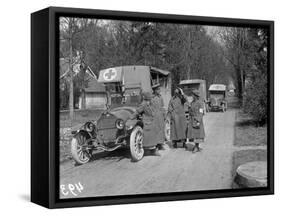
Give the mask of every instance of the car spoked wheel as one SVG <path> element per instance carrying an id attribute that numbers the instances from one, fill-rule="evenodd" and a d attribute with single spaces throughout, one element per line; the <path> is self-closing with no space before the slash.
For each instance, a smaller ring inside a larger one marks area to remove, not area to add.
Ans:
<path id="1" fill-rule="evenodd" d="M 170 123 L 170 119 L 166 119 L 165 124 L 165 137 L 166 141 L 170 141 L 170 129 L 171 131 Z"/>
<path id="2" fill-rule="evenodd" d="M 87 145 L 86 140 L 87 142 L 87 137 L 84 135 L 80 133 L 74 136 L 71 142 L 71 153 L 73 158 L 77 164 L 84 164 L 88 162 L 89 162 L 90 158 L 90 153 L 88 149 L 87 150 Z"/>
<path id="3" fill-rule="evenodd" d="M 143 140 L 143 130 L 140 126 L 136 126 L 133 130 L 130 136 L 130 150 L 133 162 L 134 161 L 138 161 L 142 159 L 144 155 Z"/>

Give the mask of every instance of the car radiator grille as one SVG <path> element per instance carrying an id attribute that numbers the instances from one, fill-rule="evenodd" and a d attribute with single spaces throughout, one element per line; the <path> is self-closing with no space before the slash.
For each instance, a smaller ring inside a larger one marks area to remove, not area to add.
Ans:
<path id="1" fill-rule="evenodd" d="M 220 100 L 215 98 L 212 98 L 211 101 L 211 106 L 219 106 L 220 102 Z"/>
<path id="2" fill-rule="evenodd" d="M 98 134 L 103 141 L 106 142 L 110 142 L 115 141 L 118 129 L 117 129 L 115 125 L 116 119 L 116 117 L 112 115 L 106 114 L 108 115 L 104 114 L 99 120 L 97 124 L 98 130 Z"/>

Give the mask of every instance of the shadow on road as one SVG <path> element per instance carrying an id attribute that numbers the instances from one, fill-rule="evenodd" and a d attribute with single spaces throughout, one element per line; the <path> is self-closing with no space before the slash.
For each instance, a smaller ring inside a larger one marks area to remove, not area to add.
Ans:
<path id="1" fill-rule="evenodd" d="M 111 160 L 122 161 L 120 160 L 131 158 L 130 155 L 129 149 L 123 148 L 121 148 L 111 152 L 103 152 L 95 153 L 93 156 L 93 160 Z"/>
<path id="2" fill-rule="evenodd" d="M 116 150 L 111 152 L 103 152 L 95 153 L 92 158 L 92 161 L 103 160 L 111 160 L 117 162 L 118 162 L 124 159 L 130 159 L 132 163 L 130 149 L 128 148 L 120 148 Z M 154 156 L 151 151 L 152 150 L 146 149 L 144 155 L 144 157 L 149 156 Z"/>
<path id="3" fill-rule="evenodd" d="M 20 194 L 19 197 L 21 199 L 24 201 L 30 202 L 30 195 L 28 194 Z"/>

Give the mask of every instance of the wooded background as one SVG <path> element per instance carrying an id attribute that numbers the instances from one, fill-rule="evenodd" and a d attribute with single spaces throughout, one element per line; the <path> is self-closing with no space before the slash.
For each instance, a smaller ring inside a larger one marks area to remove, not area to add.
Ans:
<path id="1" fill-rule="evenodd" d="M 267 118 L 267 55 L 268 33 L 267 29 L 257 28 L 244 28 L 177 24 L 146 22 L 140 22 L 109 20 L 76 18 L 60 17 L 60 57 L 66 60 L 69 66 L 68 74 L 61 81 L 64 87 L 60 93 L 61 109 L 70 109 L 70 118 L 73 117 L 75 98 L 79 97 L 87 85 L 85 74 L 88 67 L 98 76 L 98 72 L 102 69 L 125 65 L 148 65 L 171 71 L 173 84 L 177 85 L 181 79 L 206 79 L 207 87 L 214 83 L 228 85 L 232 82 L 236 88 L 236 94 L 239 98 L 245 111 L 254 116 L 257 122 L 264 124 Z M 79 73 L 74 69 L 75 65 L 79 65 Z"/>

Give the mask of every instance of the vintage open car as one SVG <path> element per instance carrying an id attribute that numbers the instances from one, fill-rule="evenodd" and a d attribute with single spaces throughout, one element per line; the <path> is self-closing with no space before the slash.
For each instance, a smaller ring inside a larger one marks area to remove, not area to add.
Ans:
<path id="1" fill-rule="evenodd" d="M 227 109 L 226 91 L 226 86 L 222 84 L 211 84 L 209 88 L 209 98 L 208 103 L 209 111 L 214 111 L 212 110 L 219 111 L 225 112 Z"/>
<path id="2" fill-rule="evenodd" d="M 79 164 L 85 164 L 92 158 L 94 158 L 94 153 L 98 151 L 106 151 L 110 152 L 122 147 L 128 147 L 133 161 L 138 161 L 142 159 L 144 155 L 145 143 L 143 143 L 143 138 L 145 135 L 143 132 L 143 127 L 144 123 L 140 115 L 133 119 L 130 117 L 135 113 L 137 106 L 142 102 L 141 93 L 147 91 L 152 91 L 153 82 L 160 82 L 164 101 L 167 107 L 170 97 L 170 79 L 169 72 L 152 67 L 144 66 L 123 66 L 121 67 L 110 68 L 100 71 L 98 81 L 99 82 L 104 84 L 107 92 L 107 109 L 95 120 L 86 122 L 79 130 L 73 132 L 74 135 L 71 142 L 71 151 L 73 159 Z M 165 130 L 166 139 L 169 139 L 169 125 L 167 122 Z M 151 131 L 151 133 L 158 133 L 155 131 Z"/>

